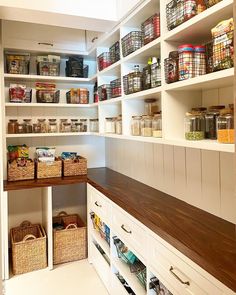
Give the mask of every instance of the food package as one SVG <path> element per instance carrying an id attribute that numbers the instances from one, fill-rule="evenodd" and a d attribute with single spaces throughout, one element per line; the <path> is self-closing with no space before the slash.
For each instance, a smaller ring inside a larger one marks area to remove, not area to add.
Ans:
<path id="1" fill-rule="evenodd" d="M 75 160 L 78 156 L 76 152 L 62 152 L 61 157 L 63 160 Z"/>
<path id="2" fill-rule="evenodd" d="M 36 150 L 36 156 L 38 160 L 38 161 L 43 162 L 54 162 L 55 160 L 55 148 L 53 147 L 37 147 Z"/>
<path id="3" fill-rule="evenodd" d="M 10 102 L 19 103 L 23 102 L 26 103 L 30 103 L 31 101 L 32 90 L 31 89 L 26 87 L 26 85 L 22 84 L 10 84 L 9 93 L 9 100 Z"/>
<path id="4" fill-rule="evenodd" d="M 19 145 L 13 146 L 15 145 L 9 145 L 8 148 L 8 152 L 9 160 L 13 160 L 25 158 L 26 159 L 30 158 L 29 157 L 29 147 L 25 145 Z"/>

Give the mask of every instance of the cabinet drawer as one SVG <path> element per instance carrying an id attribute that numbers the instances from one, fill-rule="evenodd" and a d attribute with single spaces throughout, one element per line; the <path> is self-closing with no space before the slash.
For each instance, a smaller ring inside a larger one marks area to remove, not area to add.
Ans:
<path id="1" fill-rule="evenodd" d="M 90 192 L 90 209 L 95 213 L 108 225 L 111 223 L 109 222 L 111 213 L 110 206 L 109 202 L 96 190 L 92 189 Z"/>
<path id="2" fill-rule="evenodd" d="M 146 257 L 147 253 L 147 235 L 145 231 L 142 227 L 138 225 L 131 219 L 125 214 L 115 206 L 113 206 L 112 209 L 112 224 L 115 234 L 117 234 L 122 241 L 123 238 L 123 242 L 126 243 L 130 244 L 132 248 L 138 252 L 144 257 Z"/>
<path id="3" fill-rule="evenodd" d="M 223 295 L 222 291 L 214 285 L 202 275 L 180 258 L 174 253 L 168 249 L 161 243 L 153 238 L 150 244 L 151 256 L 151 265 L 160 272 L 165 279 L 182 295 L 214 295 Z"/>

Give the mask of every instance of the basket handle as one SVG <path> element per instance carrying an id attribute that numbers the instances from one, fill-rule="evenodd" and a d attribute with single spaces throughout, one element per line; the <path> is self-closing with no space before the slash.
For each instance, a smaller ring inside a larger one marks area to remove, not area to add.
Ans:
<path id="1" fill-rule="evenodd" d="M 66 229 L 73 228 L 77 228 L 77 225 L 74 223 L 67 225 Z"/>
<path id="2" fill-rule="evenodd" d="M 67 216 L 68 215 L 67 212 L 63 211 L 62 211 L 60 212 L 59 212 L 57 216 Z"/>
<path id="3" fill-rule="evenodd" d="M 23 238 L 23 242 L 27 241 L 29 239 L 36 239 L 36 237 L 34 235 L 30 234 L 27 235 Z"/>
<path id="4" fill-rule="evenodd" d="M 27 227 L 32 225 L 32 223 L 30 221 L 26 220 L 24 221 L 20 224 L 20 227 Z"/>

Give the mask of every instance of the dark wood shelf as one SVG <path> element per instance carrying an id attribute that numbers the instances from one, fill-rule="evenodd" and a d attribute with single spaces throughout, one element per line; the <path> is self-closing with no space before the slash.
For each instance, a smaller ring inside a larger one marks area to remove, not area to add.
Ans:
<path id="1" fill-rule="evenodd" d="M 4 190 L 8 191 L 62 185 L 81 183 L 89 183 L 115 203 L 143 224 L 213 276 L 236 293 L 236 225 L 215 216 L 164 193 L 107 168 L 96 168 L 92 169 L 88 169 L 88 176 L 57 178 L 26 181 L 10 182 L 4 181 Z"/>

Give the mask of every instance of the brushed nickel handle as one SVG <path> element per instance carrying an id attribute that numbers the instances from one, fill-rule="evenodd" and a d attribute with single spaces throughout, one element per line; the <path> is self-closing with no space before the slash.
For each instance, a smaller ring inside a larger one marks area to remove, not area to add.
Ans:
<path id="1" fill-rule="evenodd" d="M 98 39 L 98 37 L 94 37 L 91 41 L 92 43 L 96 42 L 94 41 Z"/>
<path id="2" fill-rule="evenodd" d="M 123 223 L 121 226 L 121 228 L 127 233 L 132 234 L 132 231 L 128 231 L 125 227 Z"/>
<path id="3" fill-rule="evenodd" d="M 174 270 L 175 269 L 171 266 L 169 270 L 174 277 L 183 284 L 186 285 L 190 286 L 190 282 L 188 281 L 184 282 L 179 276 L 175 274 Z"/>
<path id="4" fill-rule="evenodd" d="M 97 200 L 95 203 L 96 206 L 101 208 L 103 206 L 99 204 L 98 204 Z"/>
<path id="5" fill-rule="evenodd" d="M 38 45 L 45 45 L 53 47 L 53 43 L 42 42 L 38 42 Z"/>

